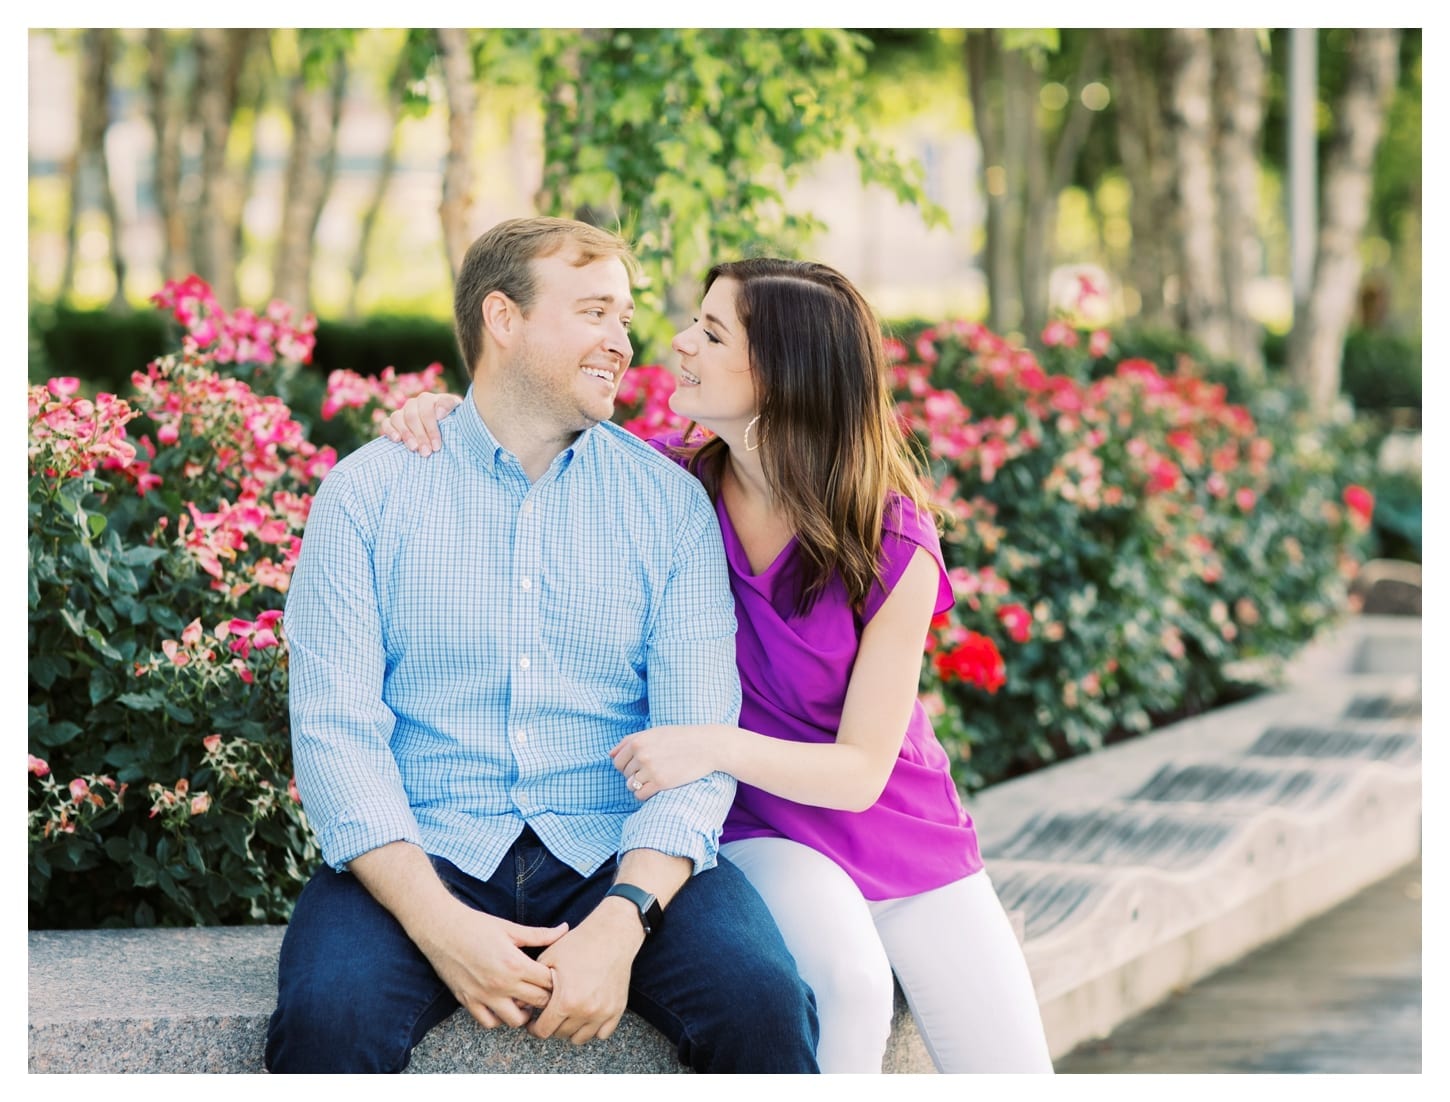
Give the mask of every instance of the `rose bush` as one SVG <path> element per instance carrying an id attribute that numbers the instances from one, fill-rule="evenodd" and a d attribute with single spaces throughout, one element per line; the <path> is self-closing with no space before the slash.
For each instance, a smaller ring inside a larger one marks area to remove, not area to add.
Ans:
<path id="1" fill-rule="evenodd" d="M 283 401 L 259 388 L 280 388 L 311 353 L 312 318 L 297 321 L 278 303 L 262 314 L 221 311 L 206 284 L 194 279 L 170 284 L 155 298 L 186 330 L 182 349 L 133 374 L 131 395 L 82 396 L 78 379 L 59 378 L 31 389 L 29 401 L 29 563 L 30 921 L 48 927 L 283 920 L 318 855 L 291 778 L 282 603 L 315 485 L 337 459 L 333 449 L 313 446 Z"/>
<path id="2" fill-rule="evenodd" d="M 903 418 L 928 453 L 941 502 L 951 521 L 943 544 L 958 592 L 957 608 L 934 627 L 935 660 L 924 669 L 923 686 L 966 788 L 979 787 L 1248 692 L 1274 678 L 1278 665 L 1347 607 L 1347 587 L 1366 545 L 1368 455 L 1355 425 L 1314 426 L 1281 390 L 1254 391 L 1246 404 L 1229 403 L 1225 384 L 1207 379 L 1189 358 L 1113 360 L 1107 331 L 1080 331 L 1058 321 L 1042 333 L 1043 356 L 1009 344 L 980 325 L 952 323 L 889 342 Z M 1003 653 L 1006 677 L 953 677 L 950 653 L 978 636 L 991 640 Z"/>
<path id="3" fill-rule="evenodd" d="M 313 492 L 338 452 L 309 442 L 305 419 L 278 395 L 303 393 L 313 323 L 276 304 L 262 314 L 222 311 L 203 282 L 170 283 L 156 299 L 186 330 L 181 349 L 133 375 L 133 394 L 81 396 L 78 380 L 57 378 L 29 393 L 30 924 L 46 927 L 283 921 L 318 857 L 290 772 L 283 600 Z M 1113 359 L 1111 334 L 1053 323 L 1040 358 L 973 324 L 954 322 L 888 342 L 901 418 L 930 460 L 932 491 L 946 518 L 945 551 L 958 603 L 932 624 L 921 689 L 964 788 L 973 789 L 1219 700 L 1273 674 L 1266 662 L 1288 655 L 1346 606 L 1346 587 L 1367 535 L 1374 500 L 1362 486 L 1367 460 L 1353 425 L 1310 426 L 1284 394 L 1265 390 L 1238 404 L 1187 360 Z M 381 414 L 440 381 L 437 363 L 415 374 L 331 372 L 316 415 L 343 452 L 372 436 Z M 643 365 L 623 379 L 616 420 L 643 436 L 683 426 L 666 405 L 672 384 L 664 368 Z"/>

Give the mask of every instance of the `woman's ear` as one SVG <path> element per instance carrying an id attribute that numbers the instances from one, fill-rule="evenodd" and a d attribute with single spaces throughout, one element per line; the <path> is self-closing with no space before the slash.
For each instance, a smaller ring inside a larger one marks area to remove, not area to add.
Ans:
<path id="1" fill-rule="evenodd" d="M 521 318 L 516 303 L 501 291 L 496 290 L 489 293 L 481 302 L 482 319 L 484 330 L 495 343 L 502 347 L 508 347 L 518 333 L 518 323 Z"/>

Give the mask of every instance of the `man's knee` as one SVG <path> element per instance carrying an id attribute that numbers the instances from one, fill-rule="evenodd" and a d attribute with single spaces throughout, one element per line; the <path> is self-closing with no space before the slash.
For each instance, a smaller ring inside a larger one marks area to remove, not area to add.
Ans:
<path id="1" fill-rule="evenodd" d="M 408 1030 L 400 1027 L 396 1018 L 340 969 L 324 964 L 319 967 L 292 968 L 280 981 L 278 1003 L 269 1023 L 265 1056 L 267 1069 L 272 1072 L 348 1073 L 353 1072 L 398 1072 L 405 1066 L 412 1047 Z"/>
<path id="2" fill-rule="evenodd" d="M 406 1067 L 412 1048 L 427 1030 L 456 1008 L 445 986 L 392 919 L 349 878 L 324 870 L 303 892 L 283 940 L 278 963 L 278 1003 L 268 1027 L 265 1060 L 270 1071 L 353 1072 L 397 1072 Z"/>

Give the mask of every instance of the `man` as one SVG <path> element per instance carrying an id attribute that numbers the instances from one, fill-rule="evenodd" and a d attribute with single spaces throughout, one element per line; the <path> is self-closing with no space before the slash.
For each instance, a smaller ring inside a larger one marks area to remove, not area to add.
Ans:
<path id="1" fill-rule="evenodd" d="M 454 293 L 458 341 L 474 380 L 438 457 L 427 460 L 385 439 L 368 444 L 334 468 L 316 494 L 286 607 L 294 751 L 299 787 L 326 862 L 301 893 L 280 952 L 279 1003 L 268 1032 L 269 1071 L 402 1071 L 421 1036 L 461 1004 L 485 1027 L 508 1025 L 579 1044 L 611 1035 L 627 1005 L 655 1025 L 697 1071 L 815 1071 L 815 1005 L 762 902 L 737 869 L 715 860 L 719 832 L 735 783 L 719 773 L 637 803 L 607 753 L 625 734 L 657 724 L 734 723 L 740 702 L 733 608 L 715 513 L 694 478 L 607 420 L 632 352 L 627 331 L 632 312 L 628 247 L 614 235 L 565 219 L 502 222 L 471 245 Z"/>

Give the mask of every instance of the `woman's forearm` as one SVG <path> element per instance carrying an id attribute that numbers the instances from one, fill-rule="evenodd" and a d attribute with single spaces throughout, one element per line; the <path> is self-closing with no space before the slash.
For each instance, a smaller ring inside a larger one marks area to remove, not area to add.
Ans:
<path id="1" fill-rule="evenodd" d="M 864 747 L 841 742 L 805 743 L 776 738 L 738 727 L 722 727 L 718 745 L 719 768 L 741 782 L 798 803 L 848 811 L 863 811 L 875 803 L 888 781 L 896 755 L 887 756 Z"/>

